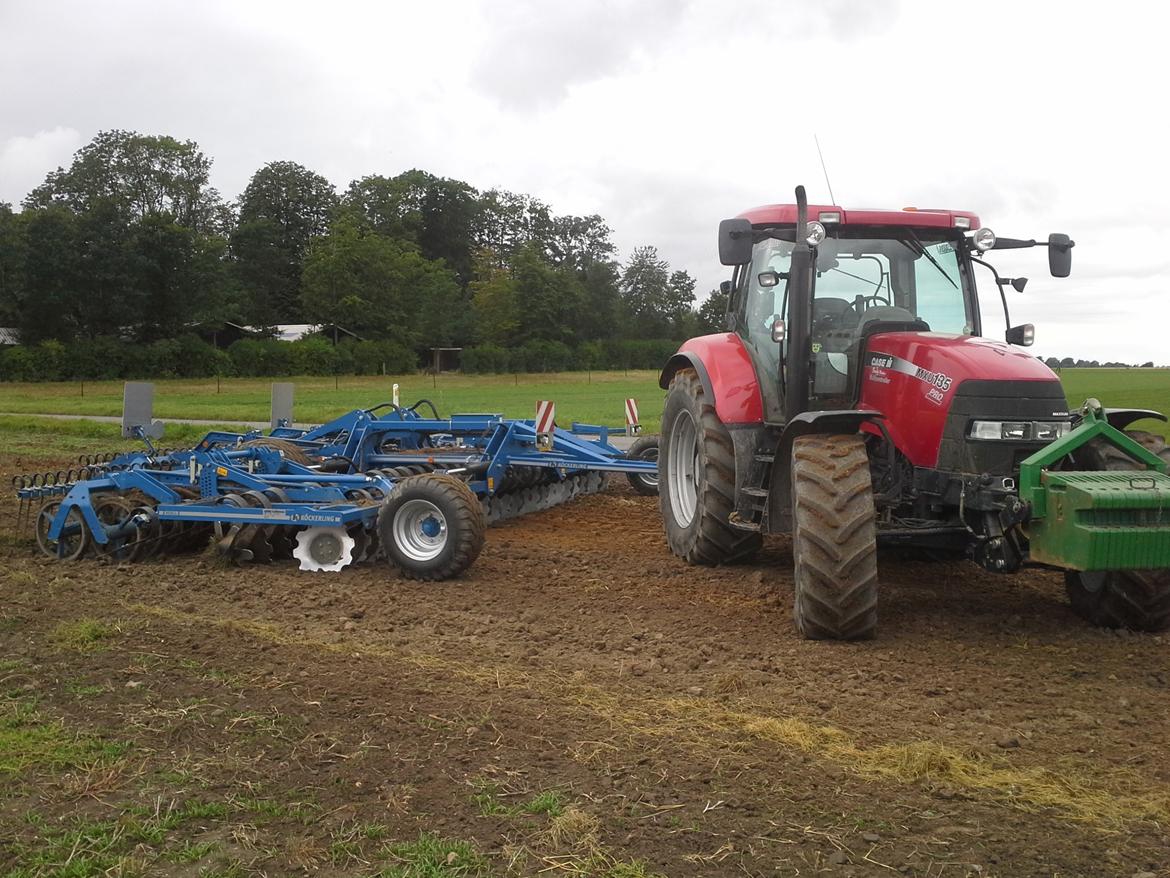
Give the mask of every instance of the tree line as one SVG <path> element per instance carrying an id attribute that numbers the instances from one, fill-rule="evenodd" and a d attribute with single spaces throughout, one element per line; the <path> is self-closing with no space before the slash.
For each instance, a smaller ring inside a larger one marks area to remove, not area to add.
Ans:
<path id="1" fill-rule="evenodd" d="M 0 324 L 17 329 L 22 349 L 0 355 L 2 377 L 28 377 L 39 370 L 77 372 L 79 368 L 131 373 L 167 364 L 169 370 L 254 374 L 259 360 L 297 360 L 257 339 L 240 340 L 238 350 L 208 352 L 197 331 L 233 323 L 268 330 L 279 324 L 341 325 L 369 344 L 366 349 L 323 353 L 311 344 L 304 362 L 339 372 L 414 361 L 432 346 L 463 347 L 471 369 L 529 369 L 548 362 L 558 368 L 629 366 L 645 355 L 646 340 L 674 341 L 716 328 L 722 317 L 713 306 L 695 310 L 695 280 L 685 271 L 672 268 L 653 246 L 640 246 L 620 261 L 609 227 L 599 215 L 560 215 L 533 196 L 472 185 L 416 169 L 393 176 L 368 175 L 343 188 L 291 160 L 271 162 L 258 169 L 237 201 L 228 201 L 210 185 L 211 160 L 194 141 L 115 130 L 102 132 L 26 196 L 19 209 L 0 203 Z"/>
<path id="2" fill-rule="evenodd" d="M 1064 368 L 1155 368 L 1154 361 L 1148 361 L 1141 364 L 1132 364 L 1120 362 L 1103 362 L 1095 360 L 1087 360 L 1068 357 L 1061 358 L 1049 357 L 1043 360 L 1049 368 L 1058 371 Z"/>

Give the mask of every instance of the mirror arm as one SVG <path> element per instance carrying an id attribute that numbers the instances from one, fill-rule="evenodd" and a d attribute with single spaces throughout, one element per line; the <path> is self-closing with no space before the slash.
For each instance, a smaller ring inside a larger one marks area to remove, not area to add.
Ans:
<path id="1" fill-rule="evenodd" d="M 982 265 L 991 271 L 995 279 L 996 285 L 1002 302 L 1006 327 L 1010 328 L 1012 325 L 1009 313 L 1009 308 L 1006 295 L 1004 290 L 1004 286 L 1007 282 L 1002 279 L 995 268 L 989 263 L 971 255 L 971 261 L 978 264 Z"/>

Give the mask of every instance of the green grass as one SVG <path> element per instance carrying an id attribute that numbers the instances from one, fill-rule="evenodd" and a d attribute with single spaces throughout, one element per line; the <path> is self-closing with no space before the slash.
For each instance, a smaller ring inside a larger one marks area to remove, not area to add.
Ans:
<path id="1" fill-rule="evenodd" d="M 415 842 L 405 842 L 388 845 L 383 851 L 383 855 L 393 862 L 378 873 L 378 878 L 487 878 L 493 873 L 486 858 L 471 844 L 465 841 L 440 837 L 424 832 Z"/>
<path id="2" fill-rule="evenodd" d="M 471 797 L 472 803 L 476 805 L 483 816 L 497 816 L 512 817 L 546 815 L 550 817 L 557 817 L 564 813 L 565 806 L 563 794 L 557 790 L 548 790 L 542 791 L 525 800 L 508 804 L 500 800 L 504 792 L 497 783 L 485 778 L 477 778 L 472 781 L 474 792 Z"/>
<path id="3" fill-rule="evenodd" d="M 117 634 L 117 628 L 95 619 L 86 618 L 67 622 L 59 623 L 49 635 L 50 641 L 60 648 L 82 651 L 95 650 L 102 641 L 109 640 Z"/>
<path id="4" fill-rule="evenodd" d="M 657 387 L 656 371 L 612 372 L 482 376 L 441 375 L 433 379 L 423 375 L 339 378 L 336 389 L 332 378 L 306 377 L 287 379 L 296 382 L 295 418 L 302 423 L 321 423 L 354 408 L 367 407 L 389 399 L 393 382 L 401 383 L 401 400 L 407 404 L 424 397 L 434 401 L 441 414 L 474 411 L 498 412 L 516 418 L 533 418 L 536 399 L 555 400 L 559 424 L 575 421 L 621 426 L 624 422 L 623 402 L 628 396 L 638 399 L 643 425 L 649 433 L 659 430 L 663 391 Z M 18 417 L 0 416 L 5 453 L 41 456 L 139 448 L 141 443 L 119 439 L 117 425 L 88 421 L 64 421 L 26 416 L 30 414 L 65 414 L 119 416 L 122 404 L 122 382 L 86 383 L 84 398 L 77 383 L 0 383 L 0 412 L 25 413 Z M 240 430 L 239 422 L 267 422 L 271 379 L 227 379 L 217 394 L 215 382 L 201 379 L 156 381 L 155 412 L 156 418 L 214 420 L 225 429 Z M 1150 408 L 1170 413 L 1170 369 L 1069 369 L 1060 374 L 1071 406 L 1077 407 L 1090 396 L 1110 407 Z M 168 446 L 191 445 L 211 427 L 170 423 L 161 444 Z M 1147 421 L 1139 426 L 1168 435 L 1170 428 L 1161 422 Z"/>
<path id="5" fill-rule="evenodd" d="M 110 762 L 125 752 L 125 745 L 104 741 L 93 736 L 70 730 L 58 721 L 44 717 L 30 700 L 8 698 L 0 702 L 0 779 L 32 769 L 58 771 L 88 767 Z"/>
<path id="6" fill-rule="evenodd" d="M 77 819 L 60 830 L 40 821 L 33 822 L 40 832 L 33 842 L 19 842 L 13 845 L 16 863 L 8 878 L 30 878 L 50 875 L 65 878 L 88 878 L 112 874 L 127 875 L 161 874 L 149 861 L 157 856 L 175 863 L 192 864 L 218 851 L 220 844 L 186 839 L 169 848 L 170 834 L 180 828 L 196 831 L 208 823 L 223 821 L 227 815 L 226 807 L 217 803 L 190 802 L 176 807 L 153 810 L 141 807 L 126 809 L 118 819 L 110 820 Z"/>
<path id="7" fill-rule="evenodd" d="M 549 398 L 557 403 L 558 422 L 566 425 L 571 421 L 624 425 L 624 398 L 637 397 L 646 425 L 657 427 L 664 392 L 657 387 L 657 371 L 566 373 L 478 376 L 449 375 L 357 376 L 334 378 L 302 377 L 283 379 L 225 379 L 218 394 L 215 379 L 163 380 L 155 382 L 154 413 L 156 418 L 268 422 L 272 380 L 289 380 L 296 384 L 294 415 L 298 422 L 320 423 L 355 408 L 368 407 L 391 399 L 392 384 L 400 383 L 402 402 L 409 404 L 423 397 L 433 400 L 442 415 L 458 412 L 499 412 L 511 418 L 533 418 L 536 400 Z M 26 414 L 121 415 L 123 381 L 86 383 L 83 397 L 80 383 L 0 383 L 0 412 Z M 163 443 L 174 444 L 171 426 Z"/>

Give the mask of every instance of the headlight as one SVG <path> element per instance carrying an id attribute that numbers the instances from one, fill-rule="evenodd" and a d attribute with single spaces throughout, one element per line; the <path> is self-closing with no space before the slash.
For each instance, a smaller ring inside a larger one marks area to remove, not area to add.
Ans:
<path id="1" fill-rule="evenodd" d="M 974 421 L 969 432 L 970 438 L 980 440 L 1001 440 L 1018 441 L 1025 440 L 1045 442 L 1053 441 L 1067 434 L 1071 429 L 1069 422 L 1027 422 L 1005 421 Z"/>
<path id="2" fill-rule="evenodd" d="M 826 233 L 824 226 L 819 222 L 814 221 L 806 223 L 806 241 L 811 246 L 817 246 L 824 240 Z"/>
<path id="3" fill-rule="evenodd" d="M 983 251 L 989 250 L 993 248 L 996 242 L 996 237 L 994 232 L 989 228 L 978 228 L 972 235 L 972 241 L 974 245 L 978 250 Z"/>

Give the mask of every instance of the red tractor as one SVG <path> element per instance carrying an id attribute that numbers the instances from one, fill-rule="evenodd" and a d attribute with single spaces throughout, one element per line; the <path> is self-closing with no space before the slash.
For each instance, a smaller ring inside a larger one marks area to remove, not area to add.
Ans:
<path id="1" fill-rule="evenodd" d="M 1043 241 L 998 238 L 971 213 L 947 210 L 847 210 L 835 205 L 809 206 L 799 186 L 795 203 L 760 207 L 719 225 L 720 261 L 734 270 L 721 289 L 729 295 L 728 332 L 691 339 L 666 363 L 659 384 L 667 390 L 659 449 L 659 497 L 667 540 L 673 553 L 695 564 L 724 564 L 749 558 L 767 533 L 791 533 L 795 568 L 795 622 L 801 634 L 814 639 L 872 638 L 877 625 L 879 543 L 968 557 L 991 572 L 1011 573 L 1031 564 L 1063 569 L 1073 609 L 1094 624 L 1150 631 L 1170 628 L 1170 452 L 1160 435 L 1123 429 L 1141 418 L 1167 419 L 1153 411 L 1104 409 L 1094 400 L 1071 412 L 1059 379 L 1046 365 L 1017 347 L 1032 344 L 1033 326 L 1010 326 L 1005 286 L 1022 291 L 1026 279 L 1004 279 L 982 257 L 990 250 L 1047 246 L 1051 275 L 1068 277 L 1074 241 L 1058 233 Z M 989 271 L 1004 302 L 1007 344 L 983 337 L 975 277 L 976 270 Z"/>

